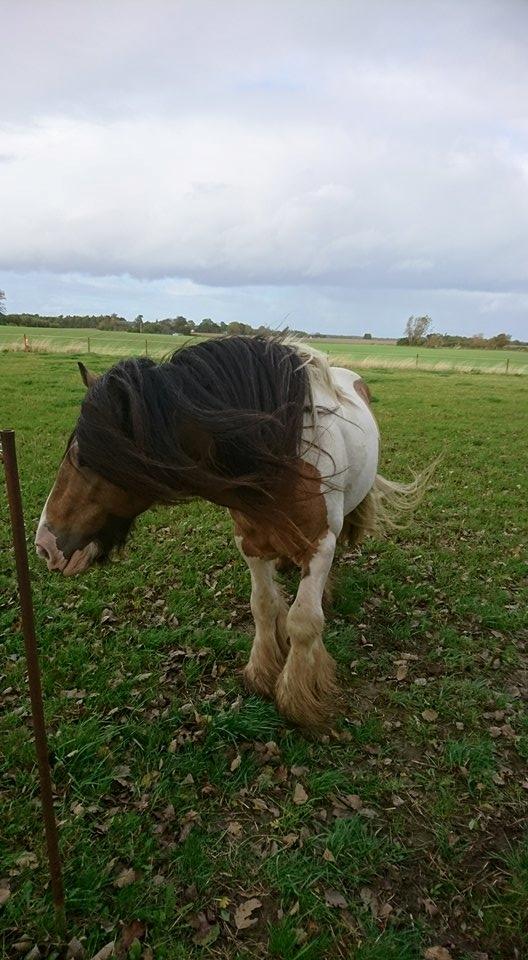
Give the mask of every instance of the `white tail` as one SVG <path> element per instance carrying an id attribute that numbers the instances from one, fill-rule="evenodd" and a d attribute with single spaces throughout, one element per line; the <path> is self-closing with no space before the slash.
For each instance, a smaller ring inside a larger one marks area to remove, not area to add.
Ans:
<path id="1" fill-rule="evenodd" d="M 404 528 L 412 513 L 421 501 L 441 458 L 439 456 L 408 484 L 390 481 L 378 473 L 372 488 L 362 502 L 346 517 L 342 535 L 352 546 L 358 543 L 366 536 L 382 537 L 394 530 Z"/>

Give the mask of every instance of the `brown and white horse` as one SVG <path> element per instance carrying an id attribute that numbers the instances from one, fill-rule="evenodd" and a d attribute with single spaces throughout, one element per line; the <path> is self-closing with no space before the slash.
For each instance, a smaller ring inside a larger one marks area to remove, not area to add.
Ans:
<path id="1" fill-rule="evenodd" d="M 323 646 L 323 595 L 339 537 L 345 535 L 354 543 L 392 523 L 391 513 L 412 508 L 420 492 L 420 480 L 408 485 L 391 483 L 377 474 L 379 443 L 378 429 L 370 408 L 368 389 L 359 376 L 346 369 L 330 367 L 324 356 L 292 341 L 254 337 L 235 337 L 205 341 L 178 351 L 166 363 L 157 364 L 144 358 L 122 361 L 98 378 L 79 364 L 87 392 L 54 485 L 43 510 L 36 537 L 36 550 L 49 567 L 67 576 L 80 573 L 124 543 L 135 518 L 155 503 L 174 503 L 198 496 L 228 508 L 233 516 L 236 543 L 252 574 L 251 607 L 255 623 L 255 637 L 244 675 L 249 688 L 275 700 L 281 713 L 307 728 L 327 725 L 337 702 L 334 661 Z M 296 598 L 289 609 L 275 577 L 277 562 L 285 558 L 298 566 L 301 574 Z"/>

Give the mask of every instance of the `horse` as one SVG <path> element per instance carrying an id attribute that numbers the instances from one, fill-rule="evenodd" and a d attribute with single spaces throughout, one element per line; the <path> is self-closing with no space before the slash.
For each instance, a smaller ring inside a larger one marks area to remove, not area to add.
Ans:
<path id="1" fill-rule="evenodd" d="M 41 515 L 35 540 L 37 555 L 46 561 L 48 569 L 68 576 L 80 574 L 125 544 L 137 517 L 155 504 L 175 504 L 199 497 L 228 509 L 234 522 L 234 540 L 249 569 L 255 634 L 244 676 L 249 689 L 274 701 L 283 717 L 304 728 L 326 729 L 334 718 L 338 696 L 334 661 L 323 643 L 323 597 L 339 538 L 357 545 L 364 537 L 397 527 L 399 515 L 415 507 L 425 482 L 422 476 L 407 485 L 390 481 L 378 474 L 379 431 L 371 409 L 369 389 L 359 375 L 342 367 L 331 367 L 326 356 L 304 344 L 279 337 L 231 336 L 183 346 L 160 364 L 146 358 L 125 359 L 99 377 L 78 363 L 86 392 L 77 421 Z M 276 576 L 278 566 L 286 561 L 300 569 L 299 586 L 289 608 Z"/>

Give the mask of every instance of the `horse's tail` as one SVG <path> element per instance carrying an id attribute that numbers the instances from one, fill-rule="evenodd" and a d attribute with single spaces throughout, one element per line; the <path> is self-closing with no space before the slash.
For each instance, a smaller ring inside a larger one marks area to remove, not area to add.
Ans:
<path id="1" fill-rule="evenodd" d="M 351 513 L 346 516 L 341 537 L 352 547 L 368 536 L 382 537 L 395 530 L 402 529 L 409 522 L 411 515 L 423 498 L 439 461 L 439 457 L 430 464 L 408 484 L 391 481 L 378 474 L 372 488 L 363 500 Z"/>

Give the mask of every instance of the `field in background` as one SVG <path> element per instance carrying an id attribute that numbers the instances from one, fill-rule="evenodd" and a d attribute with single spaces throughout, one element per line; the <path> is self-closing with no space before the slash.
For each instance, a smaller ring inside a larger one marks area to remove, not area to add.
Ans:
<path id="1" fill-rule="evenodd" d="M 138 933 L 158 960 L 423 960 L 427 948 L 445 946 L 453 960 L 510 960 L 527 957 L 528 843 L 526 831 L 528 720 L 523 700 L 528 674 L 525 530 L 528 524 L 525 462 L 528 383 L 522 378 L 373 370 L 366 375 L 381 428 L 384 473 L 404 480 L 443 450 L 445 457 L 412 526 L 386 542 L 374 541 L 338 560 L 335 606 L 326 629 L 327 646 L 336 659 L 345 699 L 344 717 L 327 742 L 310 742 L 282 723 L 273 706 L 243 691 L 239 674 L 251 644 L 248 573 L 232 542 L 231 523 L 223 510 L 201 503 L 150 512 L 140 519 L 121 560 L 74 580 L 53 576 L 30 554 L 71 935 L 82 937 L 88 958 L 111 940 Z M 44 952 L 52 924 L 12 556 L 4 497 L 0 494 L 0 722 L 1 890 L 10 890 L 2 909 L 0 955 L 14 956 L 12 944 L 24 934 Z M 32 535 L 78 411 L 84 388 L 69 356 L 0 354 L 0 425 L 16 427 L 28 536 Z M 92 366 L 102 372 L 113 357 L 95 357 Z"/>
<path id="2" fill-rule="evenodd" d="M 368 342 L 352 343 L 329 339 L 318 340 L 308 341 L 332 358 L 354 363 L 359 368 L 384 368 L 391 369 L 406 368 L 449 370 L 528 374 L 528 352 L 508 350 L 497 351 L 441 348 L 437 349 L 418 348 Z M 115 358 L 146 353 L 158 359 L 186 342 L 195 342 L 197 338 L 161 335 L 149 335 L 68 329 L 55 329 L 17 328 L 0 326 L 0 350 L 23 350 L 23 334 L 27 335 L 34 350 L 45 352 L 63 352 L 71 355 L 86 354 L 89 350 L 95 354 L 103 354 Z"/>

